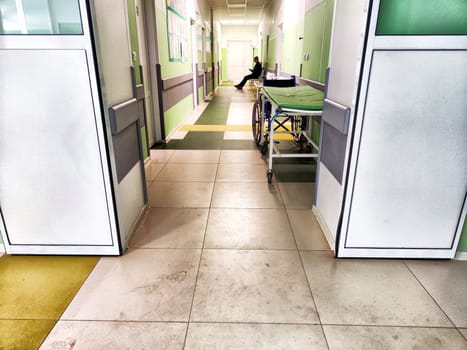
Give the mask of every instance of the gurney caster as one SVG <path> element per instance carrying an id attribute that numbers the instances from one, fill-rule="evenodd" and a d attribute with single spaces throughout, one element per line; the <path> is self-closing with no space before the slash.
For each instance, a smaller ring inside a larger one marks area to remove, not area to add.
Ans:
<path id="1" fill-rule="evenodd" d="M 267 173 L 268 183 L 271 184 L 272 182 L 273 173 L 271 169 L 267 171 Z"/>

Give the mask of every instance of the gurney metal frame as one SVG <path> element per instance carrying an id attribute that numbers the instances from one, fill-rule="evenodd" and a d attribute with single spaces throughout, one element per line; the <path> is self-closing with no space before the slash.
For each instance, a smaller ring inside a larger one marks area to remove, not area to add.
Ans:
<path id="1" fill-rule="evenodd" d="M 261 94 L 262 107 L 261 120 L 261 130 L 264 130 L 264 122 L 268 119 L 268 135 L 261 136 L 259 144 L 264 136 L 265 141 L 262 148 L 263 155 L 268 148 L 269 152 L 269 161 L 267 173 L 268 184 L 272 182 L 273 174 L 272 167 L 274 158 L 317 158 L 319 154 L 319 147 L 307 134 L 311 134 L 313 126 L 313 118 L 320 118 L 322 115 L 322 110 L 313 110 L 286 108 L 279 105 L 269 95 L 267 90 L 262 89 Z M 302 152 L 305 145 L 307 151 L 311 151 L 311 153 L 282 153 L 276 146 L 274 138 L 274 134 L 291 134 L 300 146 Z M 271 105 L 271 115 L 269 118 L 265 115 L 265 105 L 268 101 Z M 291 121 L 291 129 L 284 127 L 285 122 Z M 286 118 L 285 121 L 280 122 L 278 118 Z M 275 122 L 279 122 L 277 127 L 273 127 Z M 284 131 L 278 131 L 282 127 Z M 300 125 L 299 129 L 296 125 Z"/>

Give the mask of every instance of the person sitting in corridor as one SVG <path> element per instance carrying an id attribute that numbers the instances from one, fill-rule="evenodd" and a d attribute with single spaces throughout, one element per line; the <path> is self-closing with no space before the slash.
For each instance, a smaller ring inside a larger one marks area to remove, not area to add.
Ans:
<path id="1" fill-rule="evenodd" d="M 251 79 L 257 79 L 260 77 L 262 70 L 262 66 L 260 62 L 259 61 L 259 57 L 255 55 L 254 59 L 255 65 L 253 69 L 250 69 L 251 73 L 251 74 L 244 76 L 243 80 L 238 84 L 234 86 L 238 89 L 242 89 L 246 82 Z"/>

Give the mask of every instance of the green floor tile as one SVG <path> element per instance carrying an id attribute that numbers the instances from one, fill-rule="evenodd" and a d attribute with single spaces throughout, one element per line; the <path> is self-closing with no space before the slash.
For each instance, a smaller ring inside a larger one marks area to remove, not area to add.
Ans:
<path id="1" fill-rule="evenodd" d="M 315 182 L 316 174 L 316 164 L 283 163 L 279 163 L 273 162 L 273 172 L 275 177 L 277 181 L 282 182 Z"/>
<path id="2" fill-rule="evenodd" d="M 224 105 L 226 106 L 222 106 L 210 108 L 208 107 L 202 114 L 194 124 L 201 125 L 225 125 L 228 117 L 229 105 Z"/>
<path id="3" fill-rule="evenodd" d="M 252 140 L 224 140 L 222 144 L 222 149 L 227 150 L 249 150 L 258 149 L 254 141 Z"/>
<path id="4" fill-rule="evenodd" d="M 183 140 L 172 140 L 165 144 L 153 147 L 153 149 L 180 149 L 219 150 L 221 149 L 224 135 L 224 132 L 188 132 Z"/>

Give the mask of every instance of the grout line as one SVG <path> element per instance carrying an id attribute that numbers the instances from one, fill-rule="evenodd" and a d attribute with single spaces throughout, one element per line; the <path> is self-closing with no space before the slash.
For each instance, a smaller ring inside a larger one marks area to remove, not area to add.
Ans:
<path id="1" fill-rule="evenodd" d="M 75 323 L 84 322 L 109 323 L 148 323 L 171 324 L 187 324 L 191 323 L 196 324 L 226 324 L 237 325 L 235 324 L 244 325 L 272 325 L 285 326 L 289 325 L 296 326 L 318 326 L 349 327 L 390 328 L 426 329 L 438 329 L 455 330 L 459 331 L 460 335 L 463 336 L 460 330 L 465 328 L 459 327 L 435 326 L 394 325 L 362 324 L 356 324 L 320 323 L 306 322 L 301 323 L 297 322 L 270 322 L 248 321 L 197 321 L 175 320 L 131 320 L 95 319 L 76 319 L 62 318 L 58 319 L 52 318 L 0 318 L 1 321 L 54 321 L 77 322 Z"/>
<path id="2" fill-rule="evenodd" d="M 188 323 L 186 329 L 183 346 L 185 350 L 187 338 L 191 320 L 194 302 L 196 291 L 198 284 L 198 279 L 201 266 L 202 257 L 203 257 L 204 248 L 209 221 L 211 213 L 211 209 L 214 196 L 215 182 L 213 184 L 206 220 L 206 224 L 203 237 L 201 248 L 200 257 L 198 262 L 198 266 L 194 284 L 192 298 L 189 312 L 188 317 Z M 216 179 L 219 169 L 220 153 L 219 151 L 219 156 L 217 164 L 216 173 L 214 179 Z"/>
<path id="3" fill-rule="evenodd" d="M 301 253 L 298 247 L 298 245 L 292 223 L 287 210 L 285 210 L 288 222 L 289 222 L 290 229 L 292 233 L 296 248 L 296 249 L 305 279 L 314 305 L 316 313 L 319 323 L 327 348 L 330 349 L 328 341 L 324 329 L 319 312 L 311 287 L 305 267 L 303 261 Z M 279 191 L 280 193 L 280 188 Z M 282 197 L 282 192 L 281 195 Z"/>
<path id="4" fill-rule="evenodd" d="M 456 325 L 451 319 L 445 311 L 440 305 L 437 301 L 434 296 L 431 295 L 431 294 L 420 280 L 411 269 L 407 263 L 407 261 L 406 260 L 402 260 L 402 262 L 416 280 L 425 291 L 446 317 L 453 326 L 456 327 Z"/>

